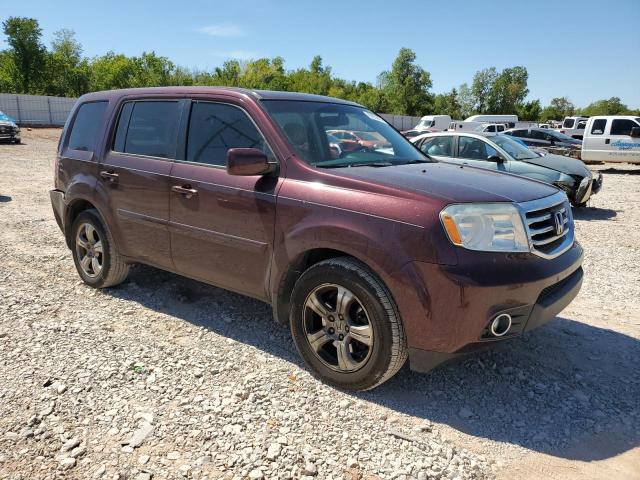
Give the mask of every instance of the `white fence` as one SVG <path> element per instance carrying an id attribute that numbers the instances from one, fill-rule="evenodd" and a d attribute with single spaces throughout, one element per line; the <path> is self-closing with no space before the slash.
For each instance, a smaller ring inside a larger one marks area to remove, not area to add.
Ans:
<path id="1" fill-rule="evenodd" d="M 68 98 L 48 96 L 25 95 L 13 94 L 4 94 L 0 93 L 0 110 L 17 120 L 17 124 L 28 125 L 57 126 L 63 126 L 76 100 L 75 98 Z M 381 114 L 381 116 L 399 130 L 406 130 L 411 129 L 419 122 L 420 117 L 405 116 L 401 115 Z"/>
<path id="2" fill-rule="evenodd" d="M 420 121 L 421 117 L 407 116 L 403 115 L 381 114 L 379 115 L 391 124 L 397 129 L 401 131 L 406 130 L 413 129 Z"/>
<path id="3" fill-rule="evenodd" d="M 19 125 L 63 126 L 76 100 L 75 98 L 67 98 L 48 96 L 5 94 L 0 94 L 0 110 L 16 120 Z"/>

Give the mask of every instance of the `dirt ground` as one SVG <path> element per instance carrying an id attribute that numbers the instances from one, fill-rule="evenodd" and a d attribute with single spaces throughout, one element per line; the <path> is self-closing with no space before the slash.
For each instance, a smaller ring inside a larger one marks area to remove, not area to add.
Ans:
<path id="1" fill-rule="evenodd" d="M 585 280 L 578 298 L 550 324 L 516 340 L 420 376 L 405 369 L 377 390 L 361 394 L 338 392 L 313 379 L 297 357 L 287 329 L 272 323 L 267 305 L 142 265 L 133 269 L 127 284 L 101 292 L 82 285 L 52 214 L 48 194 L 53 178 L 53 161 L 59 129 L 23 130 L 24 145 L 0 145 L 0 479 L 69 478 L 149 479 L 154 478 L 430 478 L 569 479 L 640 479 L 640 166 L 606 164 L 589 167 L 604 172 L 604 187 L 584 209 L 574 210 L 577 237 L 585 250 Z M 358 414 L 333 417 L 326 405 L 339 405 Z M 148 435 L 139 447 L 125 442 L 143 427 Z"/>

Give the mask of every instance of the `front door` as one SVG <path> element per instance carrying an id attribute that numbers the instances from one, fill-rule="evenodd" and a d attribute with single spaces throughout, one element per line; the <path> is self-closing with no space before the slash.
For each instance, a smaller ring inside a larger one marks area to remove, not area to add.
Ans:
<path id="1" fill-rule="evenodd" d="M 507 162 L 498 162 L 494 160 L 489 160 L 489 158 L 501 156 L 496 149 L 484 140 L 479 138 L 467 136 L 458 136 L 458 143 L 456 162 L 481 168 L 504 172 L 508 171 Z"/>
<path id="2" fill-rule="evenodd" d="M 172 257 L 176 270 L 187 276 L 262 299 L 267 299 L 267 284 L 274 232 L 277 176 L 233 176 L 228 174 L 225 167 L 227 150 L 231 148 L 257 148 L 265 152 L 271 161 L 275 161 L 274 155 L 248 114 L 238 106 L 225 103 L 194 100 L 191 104 L 183 160 L 176 161 L 171 173 L 170 216 L 170 232 Z"/>
<path id="3" fill-rule="evenodd" d="M 100 167 L 99 187 L 105 194 L 119 234 L 123 254 L 153 265 L 172 268 L 170 252 L 168 226 L 169 214 L 169 176 L 176 149 L 176 136 L 183 102 L 176 100 L 146 100 L 126 102 L 122 105 L 113 142 Z"/>

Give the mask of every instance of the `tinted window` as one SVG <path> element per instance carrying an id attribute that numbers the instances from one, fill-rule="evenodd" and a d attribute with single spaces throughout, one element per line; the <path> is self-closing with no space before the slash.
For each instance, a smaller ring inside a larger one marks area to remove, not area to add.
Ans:
<path id="1" fill-rule="evenodd" d="M 193 103 L 190 118 L 187 145 L 187 161 L 216 165 L 225 165 L 227 152 L 231 148 L 257 148 L 266 153 L 268 157 L 274 157 L 264 139 L 246 113 L 239 108 L 229 105 L 203 102 Z"/>
<path id="2" fill-rule="evenodd" d="M 598 120 L 594 120 L 591 131 L 591 134 L 597 135 L 601 135 L 604 133 L 607 121 L 606 119 L 596 119 Z"/>
<path id="3" fill-rule="evenodd" d="M 94 150 L 98 132 L 101 127 L 103 118 L 108 102 L 104 101 L 102 102 L 96 102 L 86 103 L 80 106 L 74 121 L 72 129 L 69 137 L 68 148 L 76 150 L 90 151 Z"/>
<path id="4" fill-rule="evenodd" d="M 574 124 L 574 119 L 570 118 L 568 118 L 564 120 L 563 124 L 563 128 L 573 128 Z"/>
<path id="5" fill-rule="evenodd" d="M 514 130 L 510 132 L 506 132 L 509 134 L 516 137 L 522 137 L 526 138 L 527 136 L 527 131 L 525 130 Z"/>
<path id="6" fill-rule="evenodd" d="M 459 139 L 459 157 L 462 158 L 480 160 L 487 160 L 488 156 L 497 155 L 497 151 L 482 140 L 470 137 L 462 136 Z"/>
<path id="7" fill-rule="evenodd" d="M 547 135 L 545 132 L 538 130 L 531 130 L 529 137 L 530 138 L 538 140 L 548 140 Z"/>
<path id="8" fill-rule="evenodd" d="M 623 135 L 630 136 L 631 128 L 640 126 L 631 120 L 623 119 L 616 119 L 612 121 L 612 123 L 610 135 Z"/>
<path id="9" fill-rule="evenodd" d="M 425 153 L 432 156 L 439 156 L 452 157 L 453 145 L 453 137 L 449 136 L 438 136 L 430 139 L 426 139 L 424 143 L 419 148 Z"/>
<path id="10" fill-rule="evenodd" d="M 113 149 L 127 153 L 164 158 L 172 158 L 175 154 L 176 131 L 179 119 L 180 105 L 179 101 L 138 101 L 124 106 L 121 112 Z M 128 123 L 126 117 L 131 109 Z"/>
<path id="11" fill-rule="evenodd" d="M 579 121 L 576 128 L 579 129 L 585 129 L 586 125 L 586 121 Z"/>

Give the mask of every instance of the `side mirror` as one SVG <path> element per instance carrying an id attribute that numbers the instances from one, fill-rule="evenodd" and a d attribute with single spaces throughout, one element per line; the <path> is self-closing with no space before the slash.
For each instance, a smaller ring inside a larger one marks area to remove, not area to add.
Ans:
<path id="1" fill-rule="evenodd" d="M 636 138 L 640 137 L 640 127 L 632 127 L 630 132 L 630 136 L 634 138 Z"/>
<path id="2" fill-rule="evenodd" d="M 274 171 L 277 165 L 269 163 L 266 154 L 259 149 L 251 148 L 232 148 L 227 151 L 226 164 L 227 174 L 239 176 L 250 176 L 265 175 Z"/>
<path id="3" fill-rule="evenodd" d="M 492 155 L 487 158 L 487 160 L 492 162 L 499 163 L 504 163 L 504 159 L 501 156 L 497 155 Z"/>

